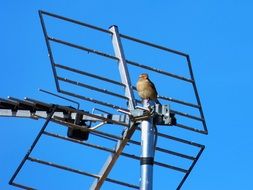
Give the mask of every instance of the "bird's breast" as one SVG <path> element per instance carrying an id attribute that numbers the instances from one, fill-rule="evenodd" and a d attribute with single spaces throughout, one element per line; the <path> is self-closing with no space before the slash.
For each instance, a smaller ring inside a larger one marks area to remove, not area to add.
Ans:
<path id="1" fill-rule="evenodd" d="M 139 82 L 138 82 L 137 86 L 137 90 L 140 97 L 144 99 L 154 99 L 152 100 L 156 99 L 156 95 L 157 96 L 155 92 L 154 91 L 154 90 L 148 81 L 141 81 Z"/>

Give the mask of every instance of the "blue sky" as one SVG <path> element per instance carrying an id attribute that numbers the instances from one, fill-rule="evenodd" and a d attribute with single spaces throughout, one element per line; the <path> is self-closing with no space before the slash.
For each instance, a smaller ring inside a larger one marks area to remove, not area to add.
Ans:
<path id="1" fill-rule="evenodd" d="M 185 52 L 190 55 L 199 92 L 204 111 L 209 132 L 208 136 L 202 135 L 189 135 L 189 139 L 205 145 L 206 149 L 182 189 L 186 190 L 241 189 L 252 189 L 253 183 L 251 178 L 253 151 L 252 129 L 250 120 L 251 116 L 252 78 L 253 67 L 251 63 L 252 59 L 253 42 L 252 11 L 253 4 L 250 0 L 240 1 L 229 0 L 217 1 L 182 1 L 178 2 L 168 1 L 134 1 L 122 2 L 110 0 L 106 1 L 48 1 L 3 1 L 0 9 L 1 29 L 0 33 L 1 43 L 1 53 L 0 98 L 11 96 L 19 98 L 30 97 L 48 102 L 55 102 L 68 105 L 71 104 L 38 92 L 38 88 L 43 88 L 55 92 L 55 87 L 44 39 L 39 20 L 38 10 L 43 10 L 68 17 L 108 29 L 112 25 L 117 25 L 121 33 Z M 16 188 L 8 185 L 8 181 L 32 142 L 41 125 L 43 124 L 43 120 L 36 121 L 27 119 L 0 118 L 0 152 L 0 189 L 11 190 Z M 30 183 L 29 179 L 36 173 L 43 172 L 37 176 L 44 178 L 48 174 L 47 182 L 40 180 L 32 180 L 39 189 L 50 189 L 45 183 L 51 185 L 52 189 L 69 189 L 67 181 L 78 180 L 82 185 L 83 179 L 77 175 L 63 174 L 58 171 L 49 173 L 45 170 L 33 171 L 27 166 L 19 180 Z M 67 145 L 44 139 L 38 149 L 51 143 L 62 146 L 61 150 L 42 149 L 34 153 L 48 158 L 55 153 L 65 155 L 62 149 L 66 147 L 78 151 L 74 146 Z M 165 184 L 168 179 L 164 173 L 156 172 L 156 189 L 170 189 Z M 87 158 L 84 152 L 73 165 L 77 167 L 81 165 L 81 160 Z M 138 181 L 138 170 L 132 175 L 126 175 L 129 180 Z M 165 84 L 157 80 L 154 75 L 153 79 L 159 87 L 160 91 L 163 91 Z M 154 60 L 151 54 L 146 55 L 140 54 L 141 59 Z M 70 154 L 67 161 L 63 157 L 55 159 L 63 163 L 71 160 Z M 128 50 L 133 57 L 139 58 L 135 51 Z M 109 184 L 103 189 L 113 189 L 114 187 Z M 59 186 L 57 179 L 64 185 Z M 96 42 L 99 47 L 104 45 Z M 108 67 L 102 69 L 107 72 Z M 84 106 L 88 102 L 81 102 Z M 61 28 L 57 28 L 61 34 Z M 157 185 L 158 181 L 163 185 Z M 185 132 L 184 137 L 189 134 Z M 73 189 L 78 188 L 77 184 Z"/>

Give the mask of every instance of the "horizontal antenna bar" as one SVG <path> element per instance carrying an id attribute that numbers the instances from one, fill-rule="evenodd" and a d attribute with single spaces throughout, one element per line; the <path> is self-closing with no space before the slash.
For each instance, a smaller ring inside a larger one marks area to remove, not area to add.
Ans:
<path id="1" fill-rule="evenodd" d="M 192 107 L 196 108 L 200 108 L 200 106 L 195 104 L 190 103 L 176 99 L 174 98 L 162 96 L 158 96 L 159 99 L 167 100 L 173 102 L 181 104 Z"/>
<path id="2" fill-rule="evenodd" d="M 65 100 L 73 103 L 77 105 L 77 109 L 79 109 L 80 105 L 79 102 L 75 101 L 65 97 L 59 95 L 46 90 L 40 89 L 38 90 L 40 91 L 51 95 Z"/>
<path id="3" fill-rule="evenodd" d="M 108 152 L 112 153 L 116 152 L 114 151 L 116 150 L 105 147 L 81 141 L 69 138 L 56 134 L 55 134 L 48 132 L 44 132 L 44 134 L 50 136 L 64 140 L 65 140 L 76 143 L 86 146 L 94 148 Z M 187 173 L 186 172 L 187 170 L 177 167 L 162 163 L 161 162 L 155 161 L 154 164 L 160 166 L 172 169 L 178 171 Z M 137 160 L 140 160 L 140 157 L 135 155 L 130 154 L 123 152 L 122 151 L 121 155 L 127 157 Z"/>
<path id="4" fill-rule="evenodd" d="M 120 98 L 127 100 L 128 100 L 128 98 L 122 95 L 109 91 L 108 90 L 99 88 L 92 86 L 79 82 L 75 81 L 65 78 L 59 77 L 58 75 L 57 79 L 61 81 L 76 85 L 77 86 L 78 86 L 90 89 L 91 90 L 97 91 L 103 93 L 107 94 Z"/>
<path id="5" fill-rule="evenodd" d="M 158 136 L 166 138 L 172 140 L 180 142 L 186 144 L 193 146 L 199 147 L 200 148 L 204 147 L 204 145 L 200 144 L 190 141 L 176 137 L 172 136 L 162 133 L 157 132 L 159 133 L 157 133 Z M 137 130 L 140 130 L 140 127 L 137 127 Z"/>
<path id="6" fill-rule="evenodd" d="M 155 150 L 157 150 L 157 151 L 169 154 L 180 157 L 191 160 L 195 160 L 195 157 L 184 154 L 169 150 L 162 148 L 157 146 L 156 148 L 155 146 Z M 122 137 L 114 135 L 99 131 L 95 130 L 97 131 L 91 131 L 92 134 L 93 132 L 95 136 L 95 133 L 97 133 L 103 138 L 108 138 L 118 140 L 122 140 Z M 133 140 L 130 139 L 129 142 L 130 143 L 137 145 L 139 145 L 140 147 L 141 143 L 140 142 Z M 103 137 L 104 136 L 106 137 Z"/>
<path id="7" fill-rule="evenodd" d="M 10 185 L 24 189 L 29 190 L 35 190 L 37 189 L 24 185 L 23 185 L 16 183 L 12 182 L 11 184 L 10 182 Z"/>
<path id="8" fill-rule="evenodd" d="M 109 137 L 108 137 L 104 135 L 93 133 L 92 135 L 103 138 L 104 139 L 111 140 L 109 141 L 117 142 L 117 140 L 113 138 Z"/>
<path id="9" fill-rule="evenodd" d="M 99 178 L 99 176 L 94 174 L 90 174 L 90 173 L 78 170 L 64 166 L 56 164 L 51 162 L 47 162 L 42 160 L 37 159 L 37 158 L 30 157 L 26 158 L 30 161 L 35 162 L 46 165 L 56 167 L 56 168 L 65 170 L 76 173 L 83 175 L 84 175 L 95 178 Z"/>
<path id="10" fill-rule="evenodd" d="M 199 106 L 200 104 L 200 114 L 202 119 L 203 117 L 203 123 L 202 121 L 204 129 L 206 132 L 206 134 L 208 134 L 208 130 L 206 125 L 204 113 L 202 109 L 202 107 L 200 99 L 198 92 L 196 83 L 194 83 L 196 82 L 192 83 L 196 98 L 196 99 L 198 103 Z M 188 54 L 187 59 L 187 61 L 190 74 L 193 81 L 195 81 L 194 78 L 194 76 L 191 64 L 190 56 Z"/>
<path id="11" fill-rule="evenodd" d="M 201 118 L 196 116 L 190 115 L 191 114 L 181 112 L 174 110 L 171 109 L 171 111 L 170 109 L 171 113 L 175 113 L 175 114 L 183 116 L 189 118 L 201 121 L 203 121 L 205 120 Z"/>
<path id="12" fill-rule="evenodd" d="M 89 128 L 85 128 L 81 126 L 70 123 L 64 121 L 53 119 L 51 120 L 54 122 L 56 122 L 62 125 L 73 128 L 82 129 L 84 131 L 88 131 L 94 135 L 95 134 L 97 134 L 108 137 L 109 138 L 113 138 L 118 140 L 122 140 L 124 138 L 120 137 L 107 133 L 97 130 L 93 130 Z"/>
<path id="13" fill-rule="evenodd" d="M 94 144 L 81 141 L 66 137 L 62 136 L 61 135 L 52 133 L 45 131 L 44 134 L 49 136 L 57 138 L 68 141 L 75 143 L 76 143 L 87 146 L 88 147 L 95 148 L 100 150 L 104 150 L 104 151 L 113 153 L 114 151 L 115 150 L 102 146 L 101 146 Z"/>
<path id="14" fill-rule="evenodd" d="M 79 170 L 64 166 L 50 162 L 44 161 L 45 160 L 40 160 L 36 158 L 30 157 L 26 158 L 30 161 L 39 163 L 45 165 L 46 165 L 60 169 L 75 173 L 83 175 L 90 177 L 99 179 L 99 176 L 94 174 L 89 173 L 84 171 Z M 115 183 L 120 185 L 136 188 L 140 188 L 137 186 L 133 185 L 119 181 L 113 179 L 107 178 L 104 180 L 112 183 Z"/>
<path id="15" fill-rule="evenodd" d="M 68 18 L 61 16 L 55 14 L 40 10 L 39 13 L 50 16 L 56 18 L 70 22 L 80 25 L 93 29 L 97 30 L 110 34 L 111 34 L 113 33 L 108 30 L 106 30 L 102 28 L 92 25 L 82 22 L 78 21 Z"/>
<path id="16" fill-rule="evenodd" d="M 81 46 L 68 42 L 58 39 L 51 37 L 47 36 L 49 37 L 47 37 L 49 41 L 50 40 L 54 42 L 62 44 L 78 49 L 92 53 L 102 56 L 116 60 L 118 60 L 118 58 L 116 57 L 102 52 L 92 49 L 82 46 Z"/>
<path id="17" fill-rule="evenodd" d="M 185 173 L 189 172 L 188 171 L 188 170 L 173 166 L 163 163 L 154 161 L 154 164 L 159 166 L 171 169 L 177 171 Z"/>
<path id="18" fill-rule="evenodd" d="M 94 78 L 98 79 L 111 83 L 121 86 L 125 87 L 125 85 L 123 83 L 116 81 L 103 77 L 93 74 L 83 71 L 79 70 L 69 67 L 59 64 L 54 64 L 55 68 L 56 67 L 70 71 L 84 75 Z"/>
<path id="19" fill-rule="evenodd" d="M 125 186 L 135 189 L 139 189 L 139 186 L 131 184 L 124 182 L 123 182 L 109 178 L 107 178 L 106 181 L 110 182 L 124 186 Z"/>
<path id="20" fill-rule="evenodd" d="M 177 141 L 183 143 L 191 145 L 197 147 L 202 148 L 205 146 L 191 141 L 190 141 L 176 137 L 172 136 L 162 133 L 158 133 L 158 137 L 159 136 L 169 139 Z M 139 128 L 138 129 L 139 131 Z"/>
<path id="21" fill-rule="evenodd" d="M 126 61 L 127 63 L 138 67 L 144 68 L 148 70 L 149 70 L 162 74 L 178 79 L 188 82 L 192 83 L 195 82 L 191 79 L 190 79 L 177 75 L 164 71 L 160 69 L 155 68 L 140 64 L 139 63 L 127 60 Z"/>
<path id="22" fill-rule="evenodd" d="M 110 107 L 116 109 L 120 109 L 128 111 L 127 109 L 119 107 L 119 106 L 111 104 L 98 100 L 94 99 L 95 98 L 90 98 L 76 94 L 63 90 L 60 90 L 59 92 L 67 95 L 76 97 L 83 100 L 89 101 L 94 103 L 103 105 L 104 106 Z"/>
<path id="23" fill-rule="evenodd" d="M 176 123 L 175 126 L 181 128 L 188 130 L 189 130 L 199 133 L 203 134 L 207 134 L 207 131 L 198 129 L 197 128 L 193 128 L 182 124 Z"/>
<path id="24" fill-rule="evenodd" d="M 183 56 L 186 56 L 184 57 L 188 56 L 188 54 L 175 50 L 171 49 L 161 46 L 145 41 L 135 38 L 122 34 L 120 34 L 120 37 L 130 40 L 140 43 L 153 47 L 163 50 L 173 53 Z"/>
<path id="25" fill-rule="evenodd" d="M 169 150 L 156 146 L 155 149 L 155 150 L 165 153 L 180 157 L 191 160 L 195 160 L 195 157 L 184 154 Z M 131 140 L 128 142 L 136 145 L 141 145 L 141 143 L 137 141 Z"/>
<path id="26" fill-rule="evenodd" d="M 197 147 L 201 148 L 205 147 L 204 145 L 200 144 L 190 141 L 176 137 L 172 136 L 162 133 L 157 132 L 159 133 L 157 133 L 158 136 L 166 138 L 172 140 L 182 143 Z M 140 130 L 140 127 L 137 127 L 137 130 Z M 131 142 L 130 140 L 129 142 Z"/>
<path id="27" fill-rule="evenodd" d="M 186 155 L 184 154 L 169 150 L 164 149 L 159 147 L 156 147 L 156 151 L 157 150 L 161 152 L 167 153 L 172 155 L 180 157 L 191 160 L 195 160 L 195 157 Z"/>
<path id="28" fill-rule="evenodd" d="M 197 156 L 196 157 L 196 158 L 192 164 L 191 165 L 188 171 L 181 181 L 177 188 L 177 190 L 180 190 L 183 184 L 189 175 L 196 163 L 201 155 L 205 148 L 204 145 L 200 150 Z"/>
<path id="29" fill-rule="evenodd" d="M 96 26 L 79 21 L 75 20 L 65 17 L 51 13 L 44 11 L 40 10 L 39 13 L 53 17 L 58 19 L 67 21 L 76 24 L 87 27 L 92 29 L 101 31 L 112 35 L 112 32 L 109 30 L 104 29 Z M 175 50 L 165 47 L 154 44 L 146 41 L 135 38 L 122 34 L 120 34 L 120 37 L 130 40 L 147 45 L 153 47 L 167 51 L 173 53 L 183 56 L 188 56 L 188 54 Z"/>
<path id="30" fill-rule="evenodd" d="M 192 160 L 196 159 L 192 156 L 187 155 L 180 153 L 165 149 L 164 148 L 156 147 L 155 149 L 158 151 L 173 155 L 177 156 L 191 160 Z M 99 131 L 95 130 L 96 131 L 91 131 L 91 133 L 96 133 L 101 135 L 104 136 L 108 137 L 112 139 L 118 140 L 122 140 L 122 137 L 114 135 Z M 137 141 L 130 139 L 129 142 L 130 143 L 137 145 L 141 145 L 141 143 Z"/>

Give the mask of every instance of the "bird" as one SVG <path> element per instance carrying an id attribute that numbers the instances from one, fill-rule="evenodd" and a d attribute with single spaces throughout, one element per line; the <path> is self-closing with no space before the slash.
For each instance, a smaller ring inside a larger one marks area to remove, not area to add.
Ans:
<path id="1" fill-rule="evenodd" d="M 138 94 L 142 99 L 146 99 L 154 101 L 158 104 L 160 104 L 161 103 L 157 100 L 157 96 L 158 94 L 154 84 L 153 83 L 149 78 L 148 74 L 147 73 L 143 73 L 139 75 L 139 80 L 137 82 L 136 86 L 138 93 Z"/>

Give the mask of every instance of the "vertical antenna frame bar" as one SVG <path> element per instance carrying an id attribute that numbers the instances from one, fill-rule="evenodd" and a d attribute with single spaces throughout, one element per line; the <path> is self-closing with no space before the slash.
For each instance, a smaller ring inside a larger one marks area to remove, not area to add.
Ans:
<path id="1" fill-rule="evenodd" d="M 56 69 L 54 65 L 55 64 L 52 51 L 50 45 L 50 43 L 48 39 L 48 36 L 44 20 L 42 13 L 43 15 L 43 11 L 39 11 L 39 15 L 42 28 L 44 36 L 45 39 L 48 52 L 48 54 L 50 61 L 52 69 L 54 76 L 54 78 L 56 86 L 58 93 L 60 90 L 59 81 L 57 79 L 57 73 Z"/>
<path id="2" fill-rule="evenodd" d="M 204 146 L 202 147 L 201 147 L 194 161 L 191 165 L 187 172 L 181 181 L 176 190 L 180 190 L 182 186 L 188 177 L 192 170 L 195 165 L 203 152 L 205 148 L 205 146 Z"/>
<path id="3" fill-rule="evenodd" d="M 112 40 L 114 51 L 116 56 L 119 60 L 119 70 L 121 78 L 122 83 L 126 86 L 125 91 L 125 96 L 129 98 L 128 103 L 128 108 L 131 110 L 135 109 L 136 104 L 134 96 L 130 78 L 129 73 L 127 68 L 127 64 L 125 58 L 125 56 L 123 50 L 119 32 L 118 31 L 118 27 L 114 25 L 115 26 L 110 27 L 109 31 L 110 30 L 113 34 L 112 35 Z"/>
<path id="4" fill-rule="evenodd" d="M 188 54 L 186 57 L 188 65 L 189 70 L 191 77 L 191 78 L 193 81 L 193 83 L 192 83 L 196 98 L 197 102 L 199 106 L 200 115 L 202 119 L 202 123 L 204 128 L 205 134 L 208 134 L 208 130 L 206 125 L 204 113 L 202 107 L 202 106 L 198 92 L 196 83 L 194 77 L 193 71 L 192 68 L 190 57 Z"/>
<path id="5" fill-rule="evenodd" d="M 20 163 L 18 167 L 11 178 L 9 182 L 10 185 L 12 185 L 16 177 L 25 163 L 28 158 L 35 147 L 41 136 L 45 130 L 54 113 L 56 109 L 56 106 L 54 106 L 51 111 L 51 112 L 48 116 L 45 122 L 35 139 L 30 148 Z"/>

